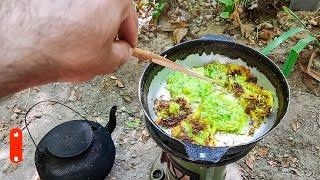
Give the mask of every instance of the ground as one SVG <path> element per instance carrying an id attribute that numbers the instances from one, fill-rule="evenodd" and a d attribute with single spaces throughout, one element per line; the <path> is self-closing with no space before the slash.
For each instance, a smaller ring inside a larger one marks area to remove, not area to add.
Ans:
<path id="1" fill-rule="evenodd" d="M 8 159 L 8 139 L 9 129 L 13 127 L 25 127 L 24 120 L 25 112 L 36 102 L 49 99 L 61 102 L 71 107 L 89 119 L 103 124 L 107 123 L 109 109 L 114 105 L 118 105 L 117 120 L 117 128 L 112 134 L 117 153 L 115 163 L 108 180 L 117 179 L 148 179 L 150 168 L 154 160 L 160 152 L 160 149 L 148 135 L 143 123 L 143 114 L 138 101 L 138 84 L 144 64 L 134 60 L 120 68 L 115 74 L 96 78 L 90 82 L 75 84 L 51 84 L 25 90 L 6 98 L 0 99 L 0 179 L 31 179 L 36 174 L 33 158 L 35 149 L 25 128 L 23 132 L 24 136 L 24 161 L 18 165 L 11 164 Z M 290 106 L 287 114 L 281 123 L 269 136 L 262 140 L 252 152 L 238 162 L 242 170 L 244 179 L 319 179 L 320 175 L 320 112 L 320 98 L 317 89 L 310 90 L 303 82 L 307 81 L 297 65 L 295 71 L 288 79 L 291 91 Z M 72 111 L 52 104 L 44 104 L 34 108 L 28 116 L 29 129 L 37 144 L 45 133 L 59 123 L 73 119 L 80 119 Z M 238 29 L 226 28 L 231 23 L 225 23 L 216 18 L 217 15 L 210 11 L 203 11 L 212 15 L 204 14 L 195 18 L 190 24 L 188 33 L 184 40 L 192 39 L 210 33 L 235 35 L 237 41 L 244 44 L 248 44 L 259 50 L 264 46 L 263 42 L 250 43 L 246 38 L 241 38 Z M 148 31 L 142 27 L 139 36 L 139 47 L 158 53 L 173 46 L 175 42 L 171 31 L 153 30 Z M 288 47 L 293 42 L 289 42 L 276 50 L 271 58 L 280 65 L 285 58 Z"/>

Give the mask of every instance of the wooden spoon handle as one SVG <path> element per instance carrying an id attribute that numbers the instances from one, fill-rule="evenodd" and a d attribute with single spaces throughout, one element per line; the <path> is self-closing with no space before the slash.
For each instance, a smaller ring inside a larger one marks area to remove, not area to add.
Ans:
<path id="1" fill-rule="evenodd" d="M 207 77 L 197 73 L 178 64 L 166 58 L 156 54 L 152 52 L 137 48 L 136 47 L 133 51 L 133 56 L 143 60 L 146 60 L 154 63 L 171 69 L 177 71 L 184 73 L 188 75 L 202 79 L 209 82 L 213 82 L 213 80 Z"/>

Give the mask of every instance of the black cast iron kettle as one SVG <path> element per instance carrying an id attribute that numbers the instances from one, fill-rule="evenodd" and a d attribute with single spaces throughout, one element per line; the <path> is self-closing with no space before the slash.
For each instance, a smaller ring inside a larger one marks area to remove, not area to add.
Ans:
<path id="1" fill-rule="evenodd" d="M 35 155 L 35 162 L 37 170 L 41 180 L 103 180 L 109 173 L 113 165 L 115 158 L 115 147 L 111 135 L 116 125 L 116 118 L 115 114 L 117 109 L 115 105 L 110 111 L 110 118 L 108 124 L 104 127 L 98 123 L 86 120 L 76 120 L 68 121 L 57 126 L 48 132 L 41 140 L 37 147 Z"/>

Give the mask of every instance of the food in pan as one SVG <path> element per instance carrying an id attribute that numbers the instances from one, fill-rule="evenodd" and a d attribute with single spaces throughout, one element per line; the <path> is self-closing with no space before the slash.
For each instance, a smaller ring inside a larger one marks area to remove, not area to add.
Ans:
<path id="1" fill-rule="evenodd" d="M 214 84 L 185 75 L 179 72 L 175 72 L 171 74 L 166 83 L 166 88 L 170 94 L 170 99 L 157 98 L 155 102 L 155 111 L 157 116 L 156 123 L 163 127 L 171 130 L 171 135 L 176 138 L 191 143 L 207 146 L 216 146 L 216 140 L 215 136 L 217 133 L 246 134 L 253 134 L 256 128 L 260 126 L 272 112 L 273 100 L 272 93 L 257 84 L 257 77 L 253 74 L 249 68 L 241 65 L 233 64 L 225 64 L 218 62 L 214 62 L 204 66 L 193 68 L 193 70 L 213 79 L 215 83 Z"/>

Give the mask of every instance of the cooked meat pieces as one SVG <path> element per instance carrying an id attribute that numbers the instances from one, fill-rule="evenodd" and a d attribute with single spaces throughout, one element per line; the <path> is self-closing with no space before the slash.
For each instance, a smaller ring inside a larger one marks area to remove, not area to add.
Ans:
<path id="1" fill-rule="evenodd" d="M 157 123 L 162 126 L 166 127 L 167 128 L 171 128 L 177 126 L 182 120 L 187 118 L 187 116 L 191 113 L 191 109 L 190 106 L 185 99 L 181 98 L 177 98 L 169 101 L 167 100 L 157 100 L 156 103 L 155 107 L 158 117 Z"/>
<path id="2" fill-rule="evenodd" d="M 177 126 L 181 121 L 187 117 L 187 114 L 182 114 L 184 115 L 181 115 L 177 117 L 172 117 L 165 119 L 159 119 L 157 122 L 159 125 L 167 128 L 171 128 Z"/>
<path id="3" fill-rule="evenodd" d="M 236 83 L 234 83 L 233 86 L 233 91 L 236 97 L 240 97 L 244 92 L 244 90 L 241 86 L 240 84 Z"/>
<path id="4" fill-rule="evenodd" d="M 192 130 L 193 134 L 197 134 L 201 131 L 205 129 L 206 125 L 201 122 L 200 121 L 195 119 L 191 119 L 190 121 L 191 127 L 192 125 Z"/>

